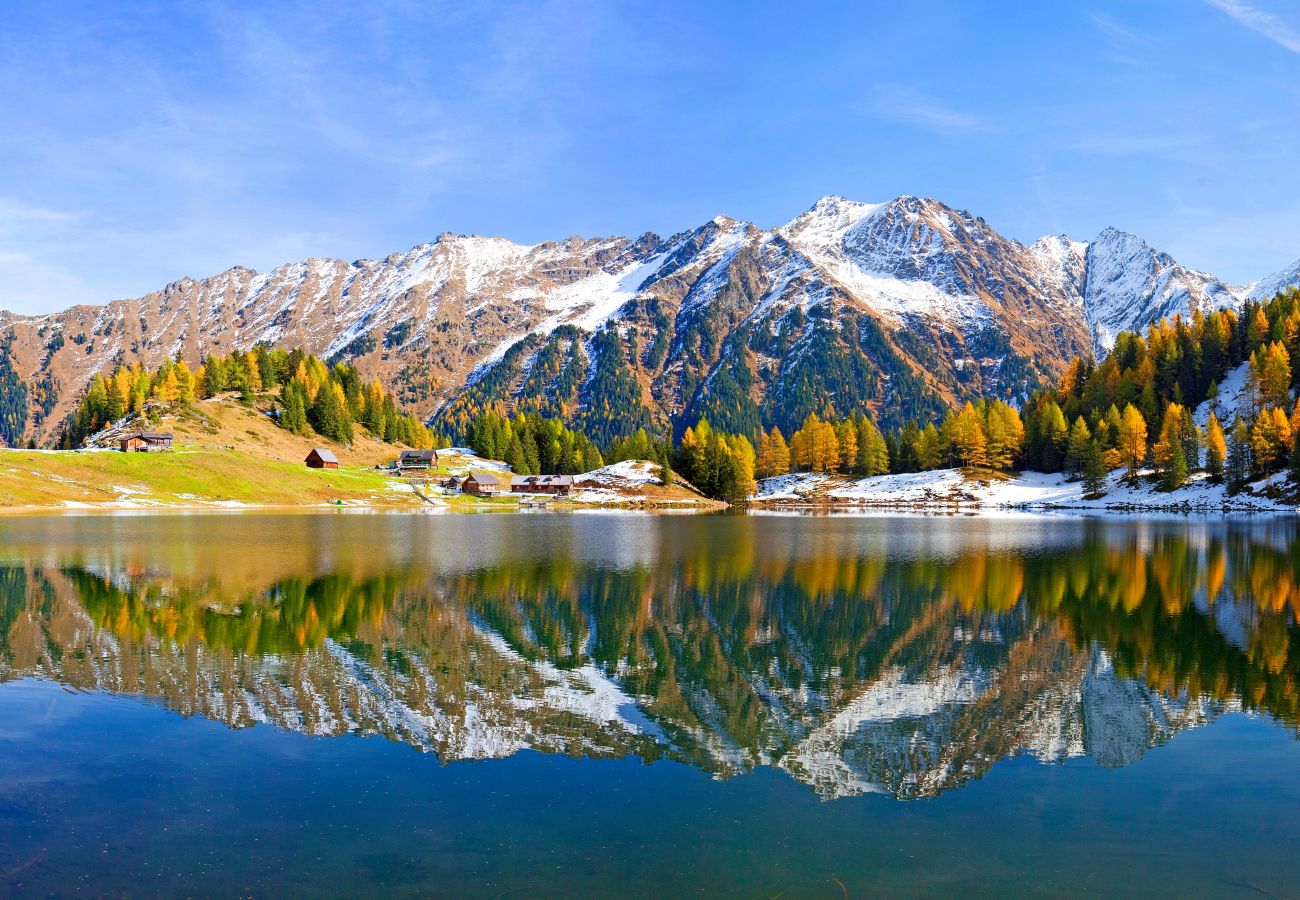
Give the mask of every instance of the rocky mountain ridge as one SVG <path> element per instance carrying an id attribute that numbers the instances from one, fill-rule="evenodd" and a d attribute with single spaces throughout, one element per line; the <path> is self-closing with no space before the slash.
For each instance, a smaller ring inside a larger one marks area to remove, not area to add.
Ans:
<path id="1" fill-rule="evenodd" d="M 983 395 L 1020 399 L 1039 382 L 1057 377 L 1075 354 L 1105 351 L 1119 332 L 1177 312 L 1241 303 L 1300 282 L 1300 264 L 1240 288 L 1181 265 L 1135 236 L 1109 228 L 1088 244 L 1053 235 L 1027 246 L 1000 234 L 980 218 L 930 199 L 905 196 L 876 205 L 827 196 L 783 226 L 768 230 L 721 216 L 671 237 L 573 238 L 527 246 L 506 239 L 449 235 L 379 260 L 310 259 L 262 273 L 238 267 L 205 279 L 182 279 L 143 297 L 40 316 L 0 315 L 4 357 L 28 391 L 26 428 L 3 436 L 48 438 L 95 372 L 138 360 L 150 365 L 178 353 L 194 365 L 207 353 L 248 348 L 263 341 L 349 361 L 393 385 L 403 403 L 455 433 L 479 409 L 534 410 L 565 417 L 603 440 L 643 425 L 665 432 L 707 415 L 724 427 L 746 431 L 777 423 L 786 429 L 812 411 L 871 408 L 886 425 L 931 414 L 956 400 Z"/>

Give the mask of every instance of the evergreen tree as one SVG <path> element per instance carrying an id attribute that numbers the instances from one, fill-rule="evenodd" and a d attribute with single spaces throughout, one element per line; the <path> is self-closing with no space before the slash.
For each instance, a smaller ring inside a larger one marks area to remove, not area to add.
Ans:
<path id="1" fill-rule="evenodd" d="M 282 393 L 283 407 L 279 420 L 280 426 L 292 433 L 300 435 L 305 434 L 308 429 L 308 422 L 305 404 L 305 392 L 298 383 L 292 382 L 285 385 Z"/>
<path id="2" fill-rule="evenodd" d="M 879 430 L 870 419 L 863 417 L 859 421 L 858 429 L 859 435 L 859 458 L 858 469 L 863 475 L 872 476 L 887 474 L 890 470 L 890 454 L 884 438 Z"/>
<path id="3" fill-rule="evenodd" d="M 1191 409 L 1182 407 L 1179 434 L 1184 456 L 1190 472 L 1200 468 L 1200 453 L 1204 436 L 1194 420 Z"/>
<path id="4" fill-rule="evenodd" d="M 537 474 L 530 466 L 524 450 L 524 446 L 518 434 L 512 432 L 511 439 L 507 447 L 503 460 L 514 473 L 522 475 Z"/>
<path id="5" fill-rule="evenodd" d="M 1062 411 L 1055 399 L 1048 397 L 1037 409 L 1034 418 L 1030 444 L 1031 463 L 1043 471 L 1050 472 L 1061 471 L 1068 444 L 1069 427 Z"/>
<path id="6" fill-rule="evenodd" d="M 898 472 L 911 472 L 926 468 L 933 468 L 938 466 L 939 446 L 936 429 L 933 433 L 933 461 L 923 467 L 918 458 L 918 448 L 922 441 L 922 433 L 915 420 L 909 420 L 895 437 L 894 444 L 890 449 L 891 470 Z"/>
<path id="7" fill-rule="evenodd" d="M 1083 472 L 1089 450 L 1093 445 L 1093 437 L 1083 417 L 1079 416 L 1075 420 L 1069 433 L 1065 463 L 1065 471 L 1068 476 L 1075 477 L 1080 476 Z"/>
<path id="8" fill-rule="evenodd" d="M 1112 449 L 1117 446 L 1121 427 L 1121 413 L 1115 404 L 1111 402 L 1105 414 L 1104 421 L 1106 426 L 1105 433 L 1107 441 L 1104 445 L 1104 449 Z"/>
<path id="9" fill-rule="evenodd" d="M 1227 446 L 1227 457 L 1225 475 L 1228 493 L 1235 494 L 1241 491 L 1248 483 L 1253 466 L 1250 433 L 1243 419 L 1237 417 L 1229 434 Z"/>
<path id="10" fill-rule="evenodd" d="M 1106 494 L 1106 476 L 1107 472 L 1104 460 L 1104 453 L 1098 441 L 1090 440 L 1083 454 L 1083 490 L 1085 499 L 1096 499 Z"/>
<path id="11" fill-rule="evenodd" d="M 341 388 L 333 383 L 324 385 L 318 390 L 316 398 L 308 412 L 308 419 L 313 429 L 319 434 L 340 444 L 350 444 L 352 437 L 352 421 L 347 409 Z"/>
<path id="12" fill-rule="evenodd" d="M 595 444 L 585 438 L 581 446 L 582 466 L 581 471 L 587 472 L 602 468 L 605 464 L 601 454 Z"/>

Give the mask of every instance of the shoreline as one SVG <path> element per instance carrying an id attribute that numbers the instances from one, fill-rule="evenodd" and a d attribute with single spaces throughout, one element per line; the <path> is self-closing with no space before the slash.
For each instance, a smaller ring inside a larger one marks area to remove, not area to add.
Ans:
<path id="1" fill-rule="evenodd" d="M 1151 515 L 1240 517 L 1292 515 L 1300 514 L 1300 508 L 1245 504 L 1217 506 L 1186 503 L 1165 505 L 989 504 L 976 501 L 838 501 L 824 502 L 794 501 L 729 504 L 718 501 L 695 503 L 643 501 L 530 505 L 490 502 L 293 504 L 207 503 L 145 505 L 108 503 L 49 506 L 0 507 L 0 519 L 67 515 L 240 514 L 322 513 L 455 515 L 623 512 L 674 514 L 714 514 L 725 512 L 740 514 L 884 514 L 997 518 L 1011 514 L 1036 515 L 1065 514 L 1100 518 Z"/>
<path id="2" fill-rule="evenodd" d="M 569 502 L 530 506 L 523 503 L 460 500 L 456 502 L 388 503 L 351 502 L 314 504 L 262 504 L 218 501 L 175 504 L 146 504 L 126 502 L 84 503 L 76 502 L 60 505 L 10 506 L 0 507 L 0 517 L 65 514 L 130 514 L 211 512 L 215 513 L 322 512 L 457 514 L 561 512 L 595 510 L 691 513 L 718 512 L 728 508 L 727 504 L 717 501 L 703 500 L 699 502 L 677 501 L 631 500 L 625 502 Z"/>

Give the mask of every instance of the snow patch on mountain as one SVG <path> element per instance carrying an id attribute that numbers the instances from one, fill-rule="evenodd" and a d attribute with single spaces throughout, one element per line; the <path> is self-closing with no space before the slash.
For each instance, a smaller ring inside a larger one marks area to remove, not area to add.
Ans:
<path id="1" fill-rule="evenodd" d="M 543 337 L 563 325 L 570 324 L 591 332 L 611 318 L 629 301 L 637 297 L 641 285 L 661 267 L 670 251 L 665 251 L 643 262 L 630 263 L 620 270 L 612 273 L 602 271 L 574 283 L 543 292 L 517 292 L 515 298 L 532 297 L 553 314 L 531 330 L 532 334 Z M 496 363 L 501 360 L 509 349 L 521 340 L 521 336 L 512 336 L 500 342 L 483 357 L 469 377 L 469 383 L 473 384 Z"/>

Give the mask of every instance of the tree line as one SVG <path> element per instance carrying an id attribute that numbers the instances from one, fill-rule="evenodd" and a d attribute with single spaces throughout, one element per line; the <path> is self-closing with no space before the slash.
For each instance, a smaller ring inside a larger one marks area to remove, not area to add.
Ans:
<path id="1" fill-rule="evenodd" d="M 509 418 L 492 410 L 474 416 L 466 430 L 468 446 L 480 457 L 502 460 L 517 474 L 578 474 L 626 460 L 647 460 L 657 464 L 660 478 L 666 486 L 673 483 L 674 469 L 709 498 L 741 501 L 754 492 L 755 450 L 745 436 L 715 431 L 704 418 L 686 431 L 678 445 L 653 437 L 642 427 L 626 437 L 613 437 L 603 453 L 586 433 L 566 426 L 562 420 L 528 412 Z"/>
<path id="2" fill-rule="evenodd" d="M 922 427 L 913 421 L 898 430 L 884 434 L 867 414 L 858 411 L 843 419 L 824 419 L 810 413 L 788 441 L 776 426 L 762 434 L 757 455 L 757 475 L 763 479 L 795 472 L 834 473 L 867 476 L 920 471 L 957 466 L 1011 470 L 1021 465 L 1026 429 L 1016 408 L 997 399 L 985 399 L 950 410 L 938 424 L 931 422 Z"/>
<path id="3" fill-rule="evenodd" d="M 483 458 L 504 461 L 516 474 L 579 474 L 605 465 L 601 452 L 586 434 L 567 427 L 561 419 L 544 417 L 538 414 L 522 414 L 510 419 L 492 410 L 479 414 L 471 420 L 466 431 L 468 447 Z"/>

